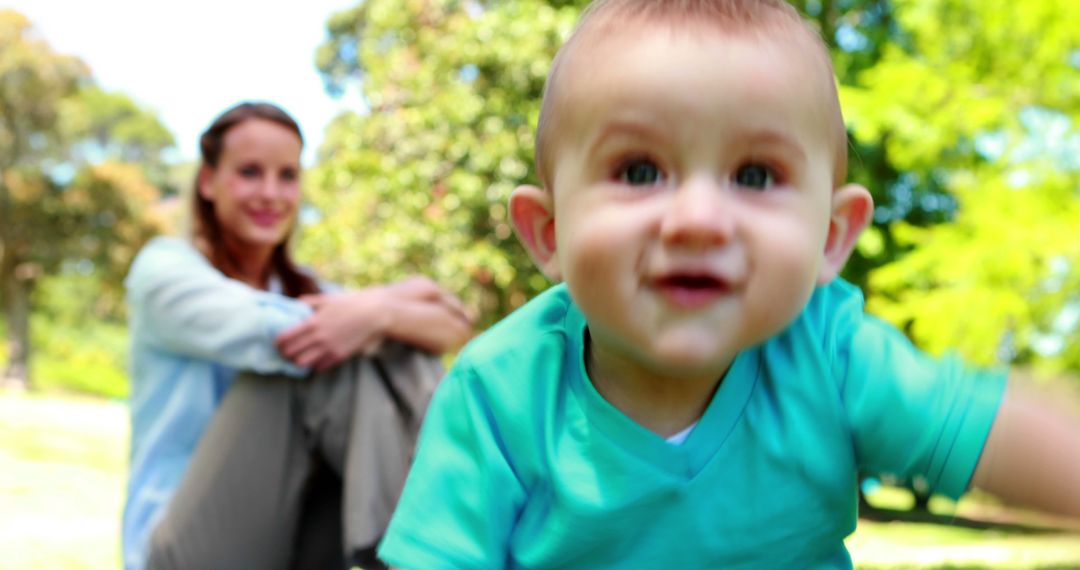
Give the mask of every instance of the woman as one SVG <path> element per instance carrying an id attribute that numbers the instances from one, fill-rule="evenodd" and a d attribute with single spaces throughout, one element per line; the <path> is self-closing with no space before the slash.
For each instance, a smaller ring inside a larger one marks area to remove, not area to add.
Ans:
<path id="1" fill-rule="evenodd" d="M 201 163 L 195 185 L 193 239 L 156 238 L 139 253 L 126 280 L 132 350 L 132 435 L 130 480 L 123 524 L 125 568 L 274 568 L 343 566 L 355 552 L 374 545 L 397 496 L 408 452 L 438 364 L 430 355 L 457 349 L 471 335 L 471 324 L 457 298 L 423 277 L 355 291 L 331 291 L 291 261 L 287 247 L 299 206 L 302 136 L 293 118 L 268 103 L 242 103 L 220 115 L 201 137 Z M 345 481 L 344 500 L 338 487 Z"/>

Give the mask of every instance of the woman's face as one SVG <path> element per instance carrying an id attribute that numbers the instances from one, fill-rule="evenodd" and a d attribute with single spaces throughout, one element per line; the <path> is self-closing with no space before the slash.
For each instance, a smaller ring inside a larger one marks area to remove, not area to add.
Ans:
<path id="1" fill-rule="evenodd" d="M 265 119 L 253 118 L 243 121 L 226 132 L 217 166 L 212 168 L 204 166 L 199 175 L 199 191 L 202 197 L 214 204 L 215 217 L 229 246 L 241 254 L 270 251 L 287 238 L 296 218 L 300 193 L 299 189 L 301 141 L 293 131 L 277 123 Z"/>

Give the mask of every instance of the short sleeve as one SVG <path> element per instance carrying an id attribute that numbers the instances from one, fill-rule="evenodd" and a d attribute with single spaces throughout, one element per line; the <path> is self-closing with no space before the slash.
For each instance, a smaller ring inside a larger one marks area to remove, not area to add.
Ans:
<path id="1" fill-rule="evenodd" d="M 837 310 L 838 327 L 833 357 L 834 370 L 840 380 L 843 403 L 851 426 L 860 471 L 875 474 L 891 474 L 905 479 L 924 478 L 933 491 L 957 498 L 966 491 L 1001 401 L 1005 385 L 1005 373 L 970 368 L 954 355 L 939 359 L 928 356 L 917 349 L 896 329 L 874 317 L 862 314 L 861 296 L 856 303 L 848 303 Z"/>
<path id="2" fill-rule="evenodd" d="M 441 383 L 434 396 L 422 428 L 414 462 L 386 535 L 379 548 L 379 557 L 390 566 L 413 570 L 487 568 L 504 568 L 508 554 L 510 533 L 525 496 L 523 486 L 511 468 L 506 448 L 493 421 L 495 415 L 473 371 L 459 362 Z"/>

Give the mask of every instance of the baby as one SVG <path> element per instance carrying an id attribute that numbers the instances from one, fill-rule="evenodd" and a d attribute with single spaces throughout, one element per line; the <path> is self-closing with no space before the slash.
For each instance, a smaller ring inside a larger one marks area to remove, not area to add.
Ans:
<path id="1" fill-rule="evenodd" d="M 509 207 L 519 237 L 546 275 L 561 282 L 470 343 L 436 393 L 421 435 L 414 465 L 379 556 L 392 566 L 420 569 L 525 567 L 850 568 L 843 540 L 855 529 L 858 472 L 925 478 L 935 491 L 957 498 L 973 483 L 1008 498 L 1080 517 L 1080 430 L 1069 417 L 1041 413 L 1006 387 L 1004 374 L 971 370 L 954 359 L 934 360 L 918 352 L 896 330 L 864 313 L 860 291 L 836 277 L 873 212 L 871 196 L 859 185 L 846 184 L 846 135 L 827 51 L 815 32 L 782 0 L 601 0 L 591 7 L 555 60 L 546 88 L 537 136 L 537 167 L 543 187 L 518 187 Z"/>

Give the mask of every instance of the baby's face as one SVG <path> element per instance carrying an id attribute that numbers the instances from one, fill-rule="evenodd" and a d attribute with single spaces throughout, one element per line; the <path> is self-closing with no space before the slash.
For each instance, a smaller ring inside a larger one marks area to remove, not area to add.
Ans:
<path id="1" fill-rule="evenodd" d="M 553 142 L 555 235 L 558 270 L 589 322 L 593 358 L 667 377 L 721 375 L 736 354 L 785 328 L 803 308 L 818 279 L 829 226 L 834 142 L 832 138 L 822 66 L 800 42 L 636 26 L 579 48 L 561 78 L 565 110 Z"/>

